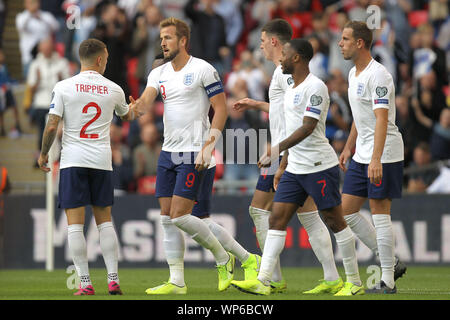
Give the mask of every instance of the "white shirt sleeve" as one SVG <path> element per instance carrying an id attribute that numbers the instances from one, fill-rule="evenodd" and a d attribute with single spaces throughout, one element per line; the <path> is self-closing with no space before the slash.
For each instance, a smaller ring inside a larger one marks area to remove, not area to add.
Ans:
<path id="1" fill-rule="evenodd" d="M 310 117 L 319 120 L 323 112 L 328 112 L 329 103 L 329 99 L 327 87 L 324 85 L 316 84 L 312 88 L 308 89 L 308 100 L 304 114 L 304 116 Z"/>
<path id="2" fill-rule="evenodd" d="M 372 109 L 374 110 L 379 108 L 383 108 L 388 109 L 394 104 L 394 98 L 392 98 L 392 94 L 395 90 L 393 81 L 392 77 L 389 73 L 378 70 L 373 76 L 370 82 L 370 88 L 371 92 L 370 92 L 372 99 Z"/>
<path id="3" fill-rule="evenodd" d="M 148 76 L 147 85 L 146 87 L 153 87 L 157 92 L 158 95 L 159 91 L 159 78 L 161 70 L 159 66 L 158 68 L 152 70 Z"/>
<path id="4" fill-rule="evenodd" d="M 203 87 L 204 87 L 209 98 L 211 98 L 216 95 L 224 91 L 223 85 L 219 75 L 215 68 L 209 64 L 205 64 L 202 69 L 200 74 Z"/>
<path id="5" fill-rule="evenodd" d="M 37 77 L 38 65 L 34 60 L 30 65 L 27 77 L 27 85 L 32 86 L 36 85 L 37 81 Z"/>
<path id="6" fill-rule="evenodd" d="M 59 23 L 53 15 L 49 12 L 45 12 L 41 11 L 41 17 L 49 27 L 50 28 L 52 32 L 56 32 L 59 28 Z"/>
<path id="7" fill-rule="evenodd" d="M 64 112 L 63 91 L 65 91 L 61 89 L 59 84 L 56 84 L 53 90 L 51 103 L 49 109 L 49 114 L 54 114 L 63 117 Z"/>
<path id="8" fill-rule="evenodd" d="M 116 92 L 115 93 L 116 97 L 115 98 L 115 113 L 120 117 L 124 116 L 128 113 L 129 109 L 129 107 L 125 99 L 125 95 L 122 89 L 120 88 L 118 89 L 121 89 Z"/>
<path id="9" fill-rule="evenodd" d="M 24 31 L 27 20 L 29 19 L 31 15 L 30 14 L 28 11 L 23 11 L 16 16 L 16 27 L 20 32 Z"/>

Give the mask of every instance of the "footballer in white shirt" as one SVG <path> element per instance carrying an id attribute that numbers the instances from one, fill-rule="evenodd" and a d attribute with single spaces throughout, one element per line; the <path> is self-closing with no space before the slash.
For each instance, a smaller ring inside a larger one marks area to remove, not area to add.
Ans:
<path id="1" fill-rule="evenodd" d="M 286 129 L 284 99 L 286 90 L 293 85 L 292 75 L 283 73 L 280 62 L 283 45 L 292 38 L 292 28 L 286 20 L 280 19 L 275 19 L 266 23 L 262 28 L 260 48 L 266 59 L 273 62 L 276 67 L 269 86 L 269 103 L 246 98 L 239 100 L 234 106 L 235 110 L 244 111 L 250 109 L 255 109 L 269 113 L 269 120 L 271 139 L 271 145 L 278 145 L 286 136 Z M 316 206 L 312 198 L 309 196 L 298 212 L 297 217 L 308 233 L 310 244 L 315 254 L 322 265 L 324 273 L 323 280 L 316 288 L 304 292 L 312 294 L 328 292 L 336 293 L 342 285 L 335 265 L 331 240 L 328 230 L 320 217 Z M 269 217 L 271 213 L 274 193 L 283 171 L 271 172 L 273 167 L 278 170 L 279 163 L 275 162 L 271 168 L 262 168 L 249 209 L 249 213 L 255 225 L 257 239 L 261 249 L 264 250 L 264 245 L 269 227 Z M 286 291 L 287 285 L 282 276 L 281 267 L 278 260 L 273 273 L 271 284 L 272 292 Z"/>
<path id="2" fill-rule="evenodd" d="M 162 97 L 164 105 L 164 141 L 158 162 L 156 186 L 156 193 L 161 209 L 161 223 L 164 234 L 164 247 L 170 272 L 170 279 L 162 285 L 147 289 L 146 294 L 187 294 L 187 287 L 184 280 L 184 238 L 181 230 L 190 235 L 197 243 L 210 250 L 216 260 L 219 281 L 218 286 L 219 291 L 227 290 L 233 278 L 235 256 L 226 251 L 234 252 L 241 261 L 247 274 L 252 273 L 256 277 L 257 260 L 256 255 L 250 254 L 244 249 L 222 228 L 210 219 L 201 219 L 210 209 L 193 211 L 195 200 L 202 200 L 201 190 L 203 196 L 211 191 L 213 178 L 209 169 L 212 165 L 212 153 L 224 127 L 227 118 L 225 94 L 218 72 L 206 61 L 190 56 L 187 51 L 189 43 L 190 29 L 186 23 L 176 18 L 167 18 L 160 23 L 160 37 L 165 63 L 151 71 L 148 80 L 147 86 L 140 98 L 135 102 L 138 110 L 145 112 L 153 103 L 158 94 Z M 225 238 L 230 241 L 221 241 L 233 244 L 234 248 L 224 247 L 218 239 Z M 211 124 L 208 117 L 210 106 L 215 110 Z"/>
<path id="3" fill-rule="evenodd" d="M 124 120 L 131 120 L 134 116 L 134 109 L 130 109 L 125 100 L 124 92 L 117 84 L 103 77 L 108 57 L 107 46 L 97 39 L 87 39 L 80 44 L 79 53 L 81 64 L 80 74 L 57 83 L 54 88 L 49 113 L 49 118 L 44 131 L 41 152 L 38 162 L 41 169 L 46 172 L 51 171 L 46 166 L 48 159 L 48 153 L 56 135 L 59 122 L 63 120 L 63 129 L 58 200 L 60 208 L 64 208 L 68 219 L 68 240 L 69 250 L 81 281 L 79 290 L 74 295 L 95 295 L 89 274 L 86 243 L 83 232 L 85 207 L 91 205 L 98 228 L 101 248 L 107 270 L 108 290 L 111 295 L 122 294 L 119 283 L 118 270 L 118 242 L 111 218 L 111 207 L 113 203 L 112 160 L 110 142 L 110 127 L 114 112 Z"/>
<path id="4" fill-rule="evenodd" d="M 287 167 L 281 178 L 276 191 L 273 203 L 273 208 L 269 221 L 269 227 L 259 273 L 257 279 L 245 281 L 233 281 L 232 284 L 245 292 L 266 295 L 270 294 L 270 281 L 275 264 L 284 247 L 287 225 L 299 206 L 303 205 L 308 195 L 312 197 L 328 226 L 334 233 L 338 247 L 343 256 L 343 264 L 347 278 L 345 283 L 335 295 L 340 296 L 364 295 L 364 289 L 359 274 L 355 248 L 355 240 L 353 234 L 343 218 L 339 185 L 338 160 L 336 154 L 325 136 L 325 123 L 329 105 L 329 99 L 327 87 L 320 79 L 310 73 L 309 68 L 309 63 L 313 55 L 313 48 L 307 40 L 301 39 L 292 39 L 284 45 L 281 64 L 283 73 L 292 74 L 295 83 L 285 93 L 284 102 L 286 125 L 286 138 L 259 159 L 258 165 L 262 167 L 270 165 L 271 161 L 276 161 L 280 153 L 288 149 Z"/>
<path id="5" fill-rule="evenodd" d="M 348 95 L 354 121 L 344 149 L 340 156 L 340 166 L 345 172 L 342 200 L 345 219 L 354 232 L 379 258 L 382 270 L 381 281 L 373 288 L 369 288 L 366 293 L 396 293 L 395 280 L 406 272 L 406 267 L 394 257 L 394 234 L 390 215 L 392 199 L 401 197 L 403 174 L 403 158 L 404 154 L 402 137 L 395 124 L 395 89 L 392 77 L 383 65 L 373 59 L 370 52 L 372 41 L 372 32 L 364 22 L 350 21 L 345 25 L 339 45 L 344 59 L 353 61 L 355 65 L 349 72 L 349 82 Z M 373 227 L 360 213 L 360 209 L 368 197 L 374 224 Z M 346 163 L 352 156 L 352 150 L 357 147 L 347 170 Z"/>

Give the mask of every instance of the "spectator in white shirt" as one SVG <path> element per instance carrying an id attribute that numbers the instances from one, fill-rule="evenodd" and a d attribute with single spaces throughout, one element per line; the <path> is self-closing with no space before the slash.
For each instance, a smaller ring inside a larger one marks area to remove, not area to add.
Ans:
<path id="1" fill-rule="evenodd" d="M 36 58 L 31 62 L 27 78 L 27 85 L 31 86 L 32 96 L 31 121 L 39 127 L 38 151 L 42 143 L 42 136 L 45 125 L 45 120 L 52 98 L 52 91 L 57 82 L 69 77 L 69 64 L 67 59 L 60 57 L 58 53 L 54 50 L 54 46 L 52 38 L 47 38 L 39 43 L 39 52 Z"/>
<path id="2" fill-rule="evenodd" d="M 20 41 L 19 43 L 21 54 L 23 74 L 26 78 L 29 66 L 33 58 L 32 56 L 32 52 L 35 46 L 42 40 L 47 38 L 59 29 L 59 23 L 51 13 L 40 10 L 40 0 L 24 0 L 24 4 L 25 10 L 20 13 L 16 16 L 16 25 L 18 32 Z"/>

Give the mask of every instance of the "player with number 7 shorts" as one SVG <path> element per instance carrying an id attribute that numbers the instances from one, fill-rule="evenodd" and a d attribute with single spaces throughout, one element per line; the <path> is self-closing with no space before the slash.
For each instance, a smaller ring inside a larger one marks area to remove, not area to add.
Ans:
<path id="1" fill-rule="evenodd" d="M 273 202 L 273 209 L 269 219 L 269 229 L 267 235 L 259 273 L 257 279 L 245 281 L 232 281 L 232 285 L 244 292 L 263 295 L 271 295 L 270 283 L 277 259 L 284 248 L 287 226 L 292 216 L 305 201 L 308 196 L 312 197 L 325 222 L 334 234 L 339 249 L 343 257 L 343 264 L 347 278 L 345 284 L 335 295 L 340 296 L 348 296 L 364 294 L 364 290 L 359 274 L 355 248 L 355 241 L 352 231 L 347 225 L 343 217 L 339 184 L 339 173 L 337 156 L 325 135 L 325 124 L 329 106 L 328 89 L 324 82 L 309 72 L 309 63 L 313 55 L 312 45 L 306 40 L 302 39 L 293 39 L 284 44 L 282 52 L 281 67 L 284 74 L 292 74 L 294 82 L 286 91 L 284 98 L 286 129 L 286 138 L 272 148 L 259 159 L 258 167 L 266 167 L 278 159 L 280 152 L 290 149 L 288 154 L 284 154 L 280 166 L 285 169 L 277 188 Z"/>

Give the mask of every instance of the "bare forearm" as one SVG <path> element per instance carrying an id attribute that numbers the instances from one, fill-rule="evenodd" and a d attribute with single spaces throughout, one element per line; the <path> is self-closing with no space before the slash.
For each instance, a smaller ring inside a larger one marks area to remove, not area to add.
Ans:
<path id="1" fill-rule="evenodd" d="M 314 130 L 318 121 L 315 119 L 307 117 L 305 117 L 302 126 L 291 134 L 288 138 L 284 139 L 279 145 L 279 151 L 280 153 L 285 150 L 287 150 L 293 146 L 299 143 L 309 136 Z"/>
<path id="2" fill-rule="evenodd" d="M 283 155 L 282 159 L 281 159 L 279 167 L 283 170 L 285 170 L 288 164 L 288 151 L 287 149 Z"/>
<path id="3" fill-rule="evenodd" d="M 227 118 L 227 113 L 225 109 L 224 111 L 220 112 L 215 112 L 214 116 L 212 120 L 211 126 L 208 139 L 205 144 L 211 144 L 215 146 L 218 140 L 219 140 L 223 130 L 224 129 Z"/>
<path id="4" fill-rule="evenodd" d="M 262 101 L 258 101 L 258 104 L 255 106 L 256 108 L 257 109 L 264 112 L 269 113 L 269 105 L 270 107 L 269 103 Z"/>
<path id="5" fill-rule="evenodd" d="M 57 133 L 57 129 L 58 127 L 57 125 L 55 126 L 51 124 L 47 123 L 47 126 L 46 126 L 44 131 L 41 149 L 41 153 L 44 155 L 47 155 L 53 143 Z"/>
<path id="6" fill-rule="evenodd" d="M 43 139 L 41 148 L 41 152 L 43 155 L 47 155 L 49 151 L 51 146 L 53 143 L 57 133 L 58 129 L 59 122 L 61 118 L 61 117 L 58 116 L 53 114 L 49 114 L 49 116 L 43 135 Z"/>
<path id="7" fill-rule="evenodd" d="M 228 114 L 227 115 L 226 98 L 224 93 L 220 93 L 210 99 L 211 104 L 214 111 L 214 115 L 211 123 L 211 127 L 208 138 L 205 145 L 213 144 L 211 145 L 215 146 L 220 137 L 225 126 Z"/>
<path id="8" fill-rule="evenodd" d="M 387 120 L 383 118 L 377 118 L 376 123 L 374 137 L 374 146 L 372 156 L 372 160 L 381 160 L 386 139 L 387 129 Z"/>
<path id="9" fill-rule="evenodd" d="M 345 149 L 349 150 L 353 150 L 355 148 L 356 144 L 357 136 L 358 135 L 355 124 L 353 121 L 351 128 L 350 133 L 348 137 L 347 141 L 345 145 Z"/>

